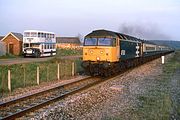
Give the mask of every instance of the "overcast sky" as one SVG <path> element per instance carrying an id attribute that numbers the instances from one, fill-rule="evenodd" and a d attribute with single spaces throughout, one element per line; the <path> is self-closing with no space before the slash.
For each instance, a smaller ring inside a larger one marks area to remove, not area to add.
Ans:
<path id="1" fill-rule="evenodd" d="M 78 34 L 85 35 L 93 30 L 98 29 L 106 29 L 114 31 L 123 32 L 140 37 L 147 39 L 163 39 L 180 40 L 180 0 L 0 0 L 0 35 L 5 35 L 11 31 L 23 33 L 24 30 L 32 29 L 48 31 L 54 32 L 58 35 L 63 36 L 77 36 Z"/>

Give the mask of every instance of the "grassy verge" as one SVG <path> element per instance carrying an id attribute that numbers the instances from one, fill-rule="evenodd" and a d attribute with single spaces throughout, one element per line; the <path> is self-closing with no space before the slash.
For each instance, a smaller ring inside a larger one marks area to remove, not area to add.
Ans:
<path id="1" fill-rule="evenodd" d="M 179 92 L 180 84 L 180 78 L 176 80 L 177 83 L 176 84 L 172 84 L 172 83 L 174 80 L 171 78 L 175 75 L 174 73 L 178 70 L 180 69 L 180 51 L 177 51 L 173 57 L 163 66 L 163 72 L 160 78 L 157 78 L 156 82 L 147 93 L 138 96 L 139 103 L 136 109 L 135 109 L 131 111 L 132 115 L 132 118 L 135 119 L 158 120 L 165 120 L 172 119 L 172 116 L 175 116 L 175 118 L 179 116 L 180 116 L 180 101 L 176 101 L 180 98 L 180 90 Z"/>
<path id="2" fill-rule="evenodd" d="M 0 93 L 7 93 L 8 91 L 7 81 L 8 79 L 8 70 L 12 71 L 11 72 L 11 80 L 12 90 L 16 89 L 17 88 L 21 88 L 23 87 L 37 85 L 37 67 L 39 67 L 39 71 L 40 83 L 45 82 L 47 82 L 57 80 L 57 68 L 59 63 L 60 65 L 60 70 L 59 68 L 60 74 L 60 79 L 67 79 L 71 77 L 72 69 L 72 64 L 74 61 L 75 65 L 75 72 L 77 73 L 82 70 L 81 69 L 79 66 L 79 65 L 81 61 L 79 60 L 67 60 L 55 59 L 55 58 L 53 59 L 48 61 L 42 62 L 27 63 L 23 64 L 5 65 L 0 65 Z"/>
<path id="3" fill-rule="evenodd" d="M 0 56 L 0 59 L 4 59 L 13 58 L 18 58 L 23 56 L 17 56 L 10 54 L 7 53 L 6 55 Z"/>

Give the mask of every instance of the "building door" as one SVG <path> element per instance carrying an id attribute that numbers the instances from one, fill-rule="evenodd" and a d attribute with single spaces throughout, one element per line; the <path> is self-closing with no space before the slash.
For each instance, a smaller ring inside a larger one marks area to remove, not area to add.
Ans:
<path id="1" fill-rule="evenodd" d="M 13 44 L 9 44 L 9 53 L 12 54 L 13 54 L 13 49 L 14 45 Z"/>

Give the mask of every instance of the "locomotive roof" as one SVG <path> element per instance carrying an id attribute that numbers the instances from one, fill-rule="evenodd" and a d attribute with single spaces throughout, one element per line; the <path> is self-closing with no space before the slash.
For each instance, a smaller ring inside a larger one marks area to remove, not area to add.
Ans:
<path id="1" fill-rule="evenodd" d="M 101 37 L 107 36 L 118 37 L 114 32 L 105 30 L 97 30 L 93 31 L 87 35 L 86 36 L 86 37 L 90 37 L 94 36 Z"/>
<path id="2" fill-rule="evenodd" d="M 95 30 L 90 33 L 84 37 L 102 37 L 106 36 L 119 37 L 121 39 L 127 40 L 131 40 L 141 42 L 148 44 L 156 45 L 158 44 L 156 44 L 151 41 L 150 41 L 139 39 L 135 37 L 121 33 L 111 31 L 102 29 L 100 30 Z M 165 46 L 164 44 L 163 46 Z"/>
<path id="3" fill-rule="evenodd" d="M 131 40 L 142 42 L 143 40 L 137 38 L 124 34 L 111 31 L 107 30 L 96 30 L 92 32 L 87 35 L 86 36 L 86 37 L 90 37 L 94 36 L 101 37 L 102 35 L 102 37 L 106 36 L 119 37 L 120 39 Z"/>

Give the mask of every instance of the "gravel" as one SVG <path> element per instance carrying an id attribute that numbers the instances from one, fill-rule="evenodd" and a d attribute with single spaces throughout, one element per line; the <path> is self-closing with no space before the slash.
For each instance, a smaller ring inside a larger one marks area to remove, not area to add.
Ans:
<path id="1" fill-rule="evenodd" d="M 126 72 L 120 75 L 115 77 L 108 81 L 98 85 L 92 87 L 80 93 L 77 93 L 64 99 L 60 101 L 45 107 L 29 115 L 22 117 L 22 119 L 26 118 L 27 119 L 33 118 L 34 119 L 45 119 L 50 120 L 48 119 L 71 120 L 78 119 L 85 120 L 90 119 L 94 120 L 99 119 L 120 119 L 118 118 L 127 119 L 133 119 L 131 118 L 131 114 L 129 111 L 135 109 L 138 104 L 138 98 L 137 100 L 138 95 L 140 95 L 144 93 L 152 87 L 154 82 L 155 82 L 162 72 L 161 58 L 160 60 L 160 58 L 153 61 L 147 63 L 136 68 L 129 70 Z M 166 56 L 166 58 L 172 57 L 171 56 L 171 55 Z"/>
<path id="2" fill-rule="evenodd" d="M 82 79 L 88 76 L 75 76 L 70 79 L 66 80 L 56 80 L 48 82 L 44 82 L 39 85 L 22 88 L 19 88 L 15 90 L 11 93 L 6 95 L 7 96 L 2 96 L 4 97 L 0 98 L 0 103 L 3 102 L 11 100 L 22 96 L 26 96 L 26 95 L 35 93 L 41 91 L 46 90 L 52 88 L 56 86 L 58 86 L 62 84 L 67 83 L 74 81 L 76 81 L 80 79 Z"/>

